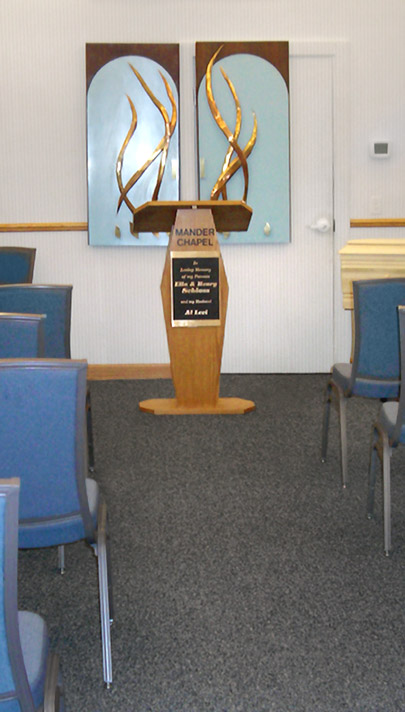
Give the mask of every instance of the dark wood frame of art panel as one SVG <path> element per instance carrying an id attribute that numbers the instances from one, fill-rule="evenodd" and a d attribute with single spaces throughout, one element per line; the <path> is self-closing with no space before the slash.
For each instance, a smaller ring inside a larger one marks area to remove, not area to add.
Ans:
<path id="1" fill-rule="evenodd" d="M 106 43 L 86 43 L 86 93 L 94 76 L 102 66 L 116 58 L 128 55 L 139 55 L 154 60 L 163 66 L 171 76 L 176 85 L 177 91 L 179 92 L 179 44 L 158 44 L 126 43 L 122 44 Z"/>
<path id="2" fill-rule="evenodd" d="M 268 61 L 276 67 L 283 77 L 289 89 L 289 50 L 287 41 L 239 41 L 237 42 L 196 42 L 196 81 L 197 93 L 201 81 L 205 74 L 210 59 L 220 46 L 223 45 L 216 61 L 228 56 L 239 53 L 256 55 Z"/>

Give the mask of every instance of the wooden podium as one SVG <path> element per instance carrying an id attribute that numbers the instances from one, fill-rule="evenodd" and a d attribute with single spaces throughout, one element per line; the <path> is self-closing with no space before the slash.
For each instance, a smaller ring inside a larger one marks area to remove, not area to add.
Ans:
<path id="1" fill-rule="evenodd" d="M 141 411 L 158 415 L 177 414 L 245 414 L 256 407 L 253 401 L 236 398 L 219 398 L 219 383 L 228 295 L 228 285 L 217 238 L 216 231 L 242 231 L 247 229 L 252 213 L 251 208 L 241 201 L 181 201 L 174 203 L 160 201 L 147 203 L 134 212 L 133 231 L 171 231 L 161 283 L 161 292 L 171 365 L 172 377 L 176 398 L 146 400 L 138 403 Z"/>

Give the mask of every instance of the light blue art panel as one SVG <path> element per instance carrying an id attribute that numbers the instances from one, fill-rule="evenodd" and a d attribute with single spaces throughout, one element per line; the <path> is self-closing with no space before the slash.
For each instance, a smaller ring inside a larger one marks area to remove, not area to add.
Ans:
<path id="1" fill-rule="evenodd" d="M 104 64 L 94 75 L 89 85 L 87 95 L 88 216 L 90 245 L 117 246 L 167 245 L 169 236 L 165 233 L 143 233 L 135 234 L 131 233 L 132 210 L 153 199 L 172 201 L 179 200 L 179 151 L 178 128 L 178 92 L 175 82 L 166 69 L 156 61 L 148 57 L 127 55 L 118 57 Z M 154 196 L 163 166 L 164 170 L 157 196 Z M 171 93 L 171 99 L 162 76 L 166 81 Z M 163 116 L 157 105 L 163 106 Z"/>
<path id="2" fill-rule="evenodd" d="M 228 55 L 215 61 L 212 68 L 212 94 L 220 114 L 232 132 L 236 127 L 236 103 L 230 89 L 221 72 L 221 67 L 232 83 L 240 104 L 241 116 L 241 125 L 238 143 L 243 150 L 252 135 L 255 115 L 257 123 L 257 135 L 252 151 L 247 158 L 248 174 L 247 204 L 254 210 L 248 231 L 217 235 L 221 244 L 259 243 L 263 244 L 286 243 L 290 241 L 290 179 L 289 102 L 288 88 L 284 77 L 272 63 L 256 55 L 242 52 Z M 204 74 L 198 88 L 198 133 L 199 193 L 202 200 L 210 199 L 211 192 L 220 175 L 229 145 L 227 138 L 220 129 L 211 112 L 206 94 L 206 79 Z M 241 200 L 244 192 L 245 181 L 241 167 L 226 184 L 228 200 Z"/>

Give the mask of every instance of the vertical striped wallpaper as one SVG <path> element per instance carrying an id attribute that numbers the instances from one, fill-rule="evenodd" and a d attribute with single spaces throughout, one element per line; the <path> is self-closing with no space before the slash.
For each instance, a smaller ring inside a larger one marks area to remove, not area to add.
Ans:
<path id="1" fill-rule="evenodd" d="M 393 215 L 403 207 L 398 184 L 403 171 L 404 139 L 404 108 L 394 98 L 403 86 L 404 46 L 398 29 L 405 18 L 405 8 L 401 0 L 359 0 L 333 0 L 251 0 L 248 4 L 239 0 L 150 0 L 146 3 L 121 0 L 2 0 L 0 7 L 0 70 L 2 99 L 0 107 L 0 223 L 87 221 L 86 168 L 85 42 L 179 42 L 181 46 L 181 118 L 182 198 L 196 197 L 192 51 L 196 40 L 287 39 L 293 43 L 306 40 L 348 40 L 351 46 L 351 94 L 353 98 L 349 119 L 352 132 L 340 132 L 340 140 L 346 164 L 339 167 L 339 196 L 341 221 L 334 252 L 350 238 L 348 214 L 364 216 L 369 194 L 380 190 Z M 168 360 L 159 289 L 164 259 L 163 248 L 88 248 L 86 233 L 0 234 L 1 244 L 35 245 L 38 249 L 35 281 L 73 283 L 72 353 L 93 363 L 160 363 Z M 271 247 L 249 250 L 243 246 L 224 249 L 224 260 L 230 279 L 230 304 L 223 363 L 223 371 L 313 371 L 310 355 L 303 360 L 300 348 L 280 350 L 280 341 L 267 336 L 279 328 L 276 319 L 272 325 L 273 296 L 268 286 L 270 282 L 289 288 L 297 277 Z M 388 131 L 397 147 L 392 162 L 380 167 L 363 155 L 370 134 Z M 349 341 L 348 321 L 339 304 L 338 266 L 335 258 L 334 282 L 336 331 L 334 357 L 346 357 Z M 256 317 L 244 281 L 256 280 L 265 312 Z M 337 99 L 347 89 L 338 78 Z M 285 313 L 285 323 L 297 314 Z M 384 39 L 377 23 L 387 29 Z M 286 308 L 280 300 L 277 310 Z M 351 192 L 347 187 L 351 173 Z"/>

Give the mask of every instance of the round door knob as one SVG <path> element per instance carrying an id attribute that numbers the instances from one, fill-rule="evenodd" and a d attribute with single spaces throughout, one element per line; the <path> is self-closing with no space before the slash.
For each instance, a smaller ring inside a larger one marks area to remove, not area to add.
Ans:
<path id="1" fill-rule="evenodd" d="M 330 230 L 331 226 L 329 219 L 325 217 L 321 217 L 314 223 L 310 225 L 310 229 L 315 230 L 321 232 L 326 232 Z"/>

